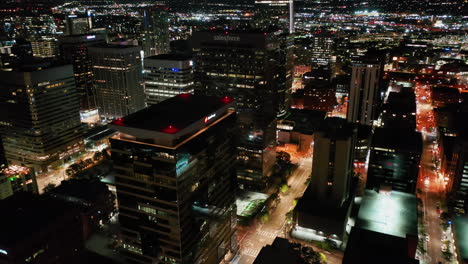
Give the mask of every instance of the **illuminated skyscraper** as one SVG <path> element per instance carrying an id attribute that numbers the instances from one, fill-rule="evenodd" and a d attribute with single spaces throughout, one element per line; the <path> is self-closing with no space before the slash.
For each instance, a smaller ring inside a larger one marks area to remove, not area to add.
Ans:
<path id="1" fill-rule="evenodd" d="M 42 38 L 38 38 L 30 40 L 34 57 L 40 58 L 44 58 L 53 59 L 58 58 L 59 52 L 58 40 L 56 38 L 52 37 L 40 37 Z"/>
<path id="2" fill-rule="evenodd" d="M 268 27 L 270 25 L 277 25 L 283 28 L 286 32 L 293 33 L 294 31 L 294 0 L 255 0 L 256 14 L 256 19 L 257 26 L 264 28 Z"/>
<path id="3" fill-rule="evenodd" d="M 145 56 L 150 56 L 162 54 L 165 54 L 169 52 L 169 41 L 170 43 L 169 34 L 169 18 L 168 13 L 166 8 L 162 6 L 154 6 L 145 9 L 143 17 L 143 36 L 142 45 Z"/>
<path id="4" fill-rule="evenodd" d="M 12 195 L 13 191 L 9 180 L 6 174 L 3 173 L 3 170 L 6 168 L 7 164 L 4 151 L 2 141 L 0 136 L 0 200 Z"/>
<path id="5" fill-rule="evenodd" d="M 195 32 L 192 39 L 195 53 L 196 81 L 196 93 L 220 96 L 229 96 L 236 99 L 236 107 L 238 114 L 238 125 L 240 130 L 238 176 L 240 188 L 259 189 L 266 187 L 268 177 L 272 175 L 276 156 L 274 148 L 276 144 L 276 116 L 284 113 L 289 107 L 292 79 L 292 68 L 289 63 L 289 50 L 286 36 L 263 32 L 231 32 L 208 31 L 204 32 Z"/>
<path id="6" fill-rule="evenodd" d="M 183 93 L 194 93 L 193 61 L 191 57 L 182 55 L 170 54 L 162 54 L 160 55 L 148 57 L 144 59 L 144 70 L 145 68 L 144 80 L 147 105 L 152 105 L 158 103 L 176 95 Z"/>
<path id="7" fill-rule="evenodd" d="M 141 48 L 137 46 L 101 44 L 93 46 L 88 49 L 95 81 L 95 85 L 97 97 L 97 104 L 100 116 L 109 119 L 115 119 L 135 112 L 145 107 L 145 97 L 143 85 L 142 70 Z"/>
<path id="8" fill-rule="evenodd" d="M 89 32 L 90 28 L 90 20 L 86 17 L 78 17 L 75 15 L 69 15 L 66 20 L 66 26 L 67 32 L 65 32 L 69 35 L 74 35 L 85 34 Z"/>
<path id="9" fill-rule="evenodd" d="M 318 31 L 311 37 L 312 59 L 312 68 L 323 66 L 329 66 L 332 58 L 333 39 L 333 35 L 331 33 Z"/>
<path id="10" fill-rule="evenodd" d="M 230 109 L 234 106 L 231 98 L 226 97 L 221 98 L 186 94 L 182 94 L 115 121 L 109 126 L 120 132 L 111 139 L 112 158 L 115 165 L 117 193 L 119 204 L 119 218 L 123 243 L 122 253 L 128 261 L 133 263 L 196 264 L 218 264 L 229 251 L 235 252 L 238 246 L 235 232 L 236 218 L 235 194 L 236 186 L 235 180 L 236 176 L 234 165 L 236 160 L 235 112 Z"/>
<path id="11" fill-rule="evenodd" d="M 86 35 L 71 35 L 60 38 L 60 47 L 62 59 L 67 63 L 72 64 L 74 73 L 76 86 L 80 99 L 80 110 L 84 113 L 96 109 L 97 106 L 96 101 L 96 93 L 94 85 L 94 77 L 90 59 L 88 54 L 88 50 L 91 45 L 102 44 L 106 42 L 104 35 L 84 34 Z"/>
<path id="12" fill-rule="evenodd" d="M 372 125 L 373 121 L 377 118 L 377 107 L 379 103 L 380 94 L 379 93 L 379 85 L 381 70 L 379 64 L 363 64 L 359 63 L 352 66 L 352 70 L 350 90 L 349 108 L 348 109 L 347 118 L 349 122 L 358 122 L 367 125 Z"/>
<path id="13" fill-rule="evenodd" d="M 311 186 L 313 191 L 316 195 L 318 200 L 323 203 L 328 203 L 336 207 L 340 207 L 346 200 L 349 196 L 351 183 L 351 179 L 353 172 L 353 157 L 355 141 L 356 141 L 357 129 L 352 124 L 341 118 L 327 118 L 323 123 L 314 138 L 314 149 L 313 168 L 311 178 Z"/>
<path id="14" fill-rule="evenodd" d="M 79 102 L 77 94 L 71 65 L 49 67 L 45 65 L 39 65 L 34 68 L 17 70 L 9 72 L 0 71 L 0 118 L 2 129 L 2 133 L 6 155 L 9 164 L 18 165 L 34 169 L 36 173 L 47 171 L 49 166 L 60 165 L 70 156 L 83 149 L 83 132 L 79 115 Z"/>

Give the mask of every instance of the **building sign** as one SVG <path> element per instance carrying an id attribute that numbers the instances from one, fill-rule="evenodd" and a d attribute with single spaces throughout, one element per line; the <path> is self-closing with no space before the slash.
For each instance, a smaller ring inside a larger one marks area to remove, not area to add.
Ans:
<path id="1" fill-rule="evenodd" d="M 217 35 L 219 36 L 214 36 L 213 40 L 214 39 L 216 41 L 240 41 L 240 37 L 238 36 L 221 35 Z"/>
<path id="2" fill-rule="evenodd" d="M 94 39 L 97 37 L 94 35 L 90 35 L 86 37 L 88 40 L 90 39 Z"/>
<path id="3" fill-rule="evenodd" d="M 209 116 L 205 117 L 204 122 L 204 123 L 208 123 L 209 122 L 214 118 L 216 117 L 216 113 L 214 113 Z"/>

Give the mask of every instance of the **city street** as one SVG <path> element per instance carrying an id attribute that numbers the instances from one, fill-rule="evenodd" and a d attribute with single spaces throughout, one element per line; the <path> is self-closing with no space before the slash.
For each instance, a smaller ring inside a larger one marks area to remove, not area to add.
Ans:
<path id="1" fill-rule="evenodd" d="M 70 178 L 70 177 L 66 175 L 65 170 L 74 162 L 69 162 L 62 165 L 58 168 L 54 170 L 51 170 L 45 173 L 40 174 L 36 177 L 38 188 L 39 193 L 42 194 L 43 192 L 44 187 L 45 187 L 49 184 L 53 184 L 56 186 L 60 185 L 63 180 L 66 180 Z M 95 153 L 93 152 L 87 152 L 89 153 L 85 153 L 81 156 L 74 159 L 72 160 L 83 160 L 87 159 L 92 158 Z"/>
<path id="2" fill-rule="evenodd" d="M 440 164 L 440 160 L 438 147 L 435 141 L 435 129 L 436 127 L 432 107 L 430 103 L 430 97 L 429 86 L 417 84 L 415 89 L 417 101 L 417 129 L 423 133 L 423 150 L 421 158 L 418 184 L 418 188 L 422 191 L 421 197 L 423 201 L 424 211 L 424 223 L 425 233 L 422 238 L 426 240 L 426 250 L 425 263 L 438 264 L 439 262 L 444 263 L 452 263 L 445 261 L 442 253 L 442 244 L 443 233 L 441 225 L 441 221 L 439 215 L 441 209 L 445 187 L 445 183 L 439 172 L 438 164 Z"/>
<path id="3" fill-rule="evenodd" d="M 237 255 L 231 263 L 240 264 L 251 264 L 264 246 L 272 243 L 277 236 L 281 237 L 288 238 L 286 215 L 294 206 L 293 200 L 302 196 L 307 186 L 304 184 L 311 173 L 312 167 L 312 157 L 306 157 L 304 158 L 299 158 L 298 167 L 289 178 L 288 183 L 291 187 L 286 194 L 280 194 L 281 200 L 277 207 L 272 213 L 268 222 L 262 225 L 263 224 L 252 225 L 248 227 L 243 227 L 239 228 L 238 233 L 240 248 L 240 254 Z M 336 256 L 327 252 L 324 252 L 330 264 L 338 264 L 342 262 L 342 255 L 340 254 Z M 313 246 L 311 244 L 300 241 L 297 241 L 309 246 Z M 314 247 L 314 250 L 322 252 L 323 251 Z"/>
<path id="4" fill-rule="evenodd" d="M 291 187 L 286 194 L 280 194 L 281 200 L 277 207 L 272 213 L 268 222 L 262 225 L 260 224 L 242 228 L 238 231 L 238 235 L 240 244 L 240 254 L 238 254 L 232 263 L 246 264 L 251 264 L 264 246 L 272 243 L 277 236 L 285 237 L 288 235 L 283 233 L 286 223 L 286 215 L 293 207 L 293 200 L 298 197 L 301 197 L 306 188 L 305 183 L 311 172 L 312 161 L 310 157 L 301 159 L 298 167 L 289 178 L 288 183 Z"/>

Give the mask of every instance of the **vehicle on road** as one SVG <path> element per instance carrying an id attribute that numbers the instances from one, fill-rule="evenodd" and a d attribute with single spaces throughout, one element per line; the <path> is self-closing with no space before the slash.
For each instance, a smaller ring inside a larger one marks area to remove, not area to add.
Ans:
<path id="1" fill-rule="evenodd" d="M 446 252 L 447 250 L 447 246 L 444 244 L 442 244 L 441 249 L 442 252 Z"/>

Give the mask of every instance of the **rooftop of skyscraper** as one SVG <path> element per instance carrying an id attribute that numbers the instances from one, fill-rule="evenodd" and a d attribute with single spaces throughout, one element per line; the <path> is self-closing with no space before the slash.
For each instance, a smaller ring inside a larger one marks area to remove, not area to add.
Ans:
<path id="1" fill-rule="evenodd" d="M 351 137 L 356 131 L 356 126 L 353 124 L 346 121 L 348 120 L 341 118 L 335 117 L 325 118 L 320 126 L 319 132 L 320 131 L 324 133 L 326 137 L 332 137 L 338 139 L 345 139 Z"/>
<path id="2" fill-rule="evenodd" d="M 421 133 L 410 129 L 405 129 L 401 127 L 392 127 L 390 128 L 376 128 L 371 143 L 372 147 L 376 147 L 388 149 L 395 149 L 401 151 L 406 151 L 418 153 L 421 153 L 422 149 L 422 138 Z"/>
<path id="3" fill-rule="evenodd" d="M 188 55 L 180 54 L 158 54 L 160 55 L 151 56 L 144 58 L 147 59 L 160 60 L 179 61 L 183 61 L 192 59 L 192 57 Z"/>
<path id="4" fill-rule="evenodd" d="M 112 123 L 113 125 L 122 126 L 171 134 L 175 134 L 180 131 L 186 128 L 195 122 L 203 119 L 207 123 L 216 117 L 216 111 L 224 107 L 234 100 L 228 96 L 220 98 L 212 96 L 208 96 L 188 94 L 181 94 L 171 98 L 130 115 L 123 118 L 118 119 Z"/>

